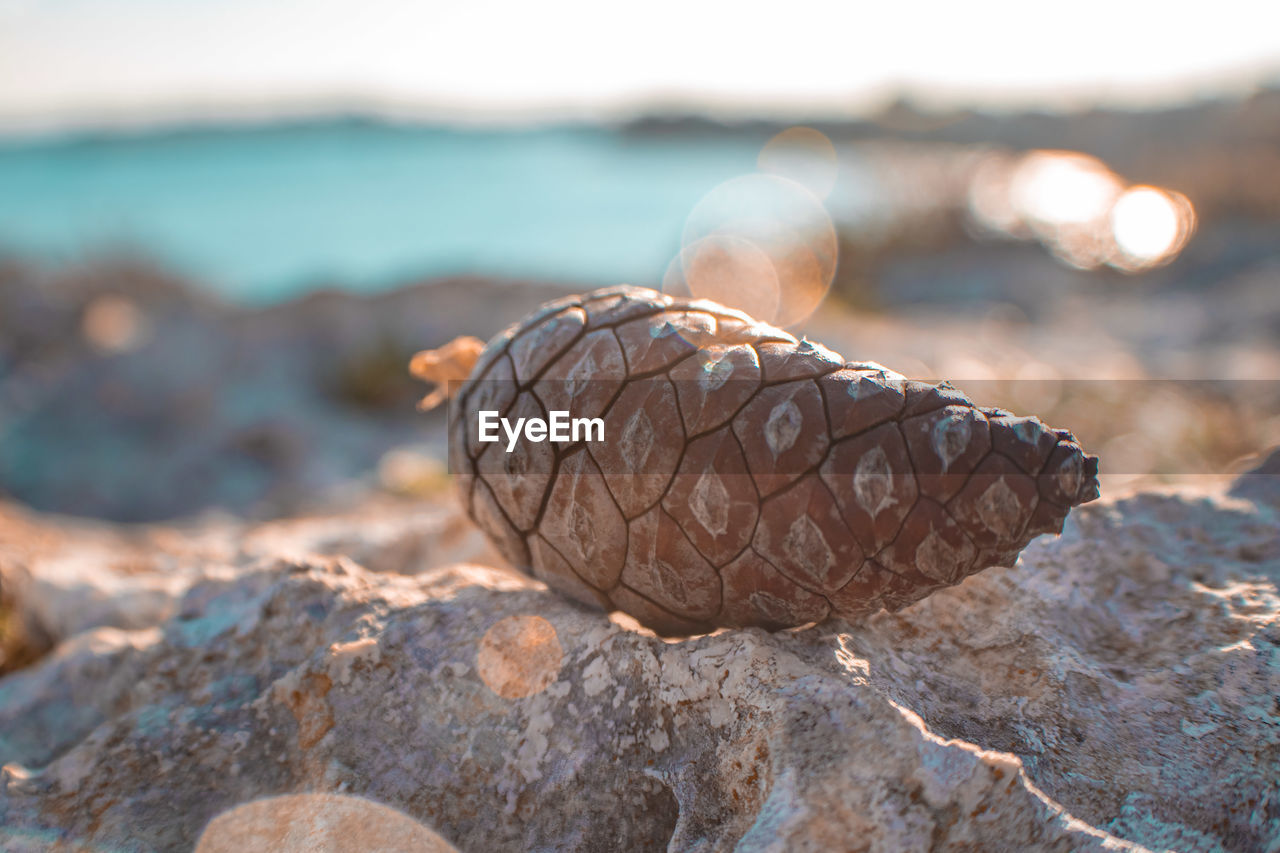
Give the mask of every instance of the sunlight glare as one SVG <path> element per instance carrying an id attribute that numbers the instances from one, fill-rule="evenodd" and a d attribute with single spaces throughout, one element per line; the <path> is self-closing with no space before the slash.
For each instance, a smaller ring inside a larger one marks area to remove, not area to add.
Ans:
<path id="1" fill-rule="evenodd" d="M 1110 221 L 1117 248 L 1136 266 L 1152 266 L 1172 257 L 1179 252 L 1189 237 L 1194 221 L 1194 211 L 1185 197 L 1150 186 L 1137 186 L 1129 189 L 1117 200 L 1110 213 Z"/>
<path id="2" fill-rule="evenodd" d="M 1014 205 L 1029 219 L 1050 226 L 1088 223 L 1104 215 L 1121 191 L 1121 181 L 1104 163 L 1089 155 L 1065 151 L 1035 151 L 1026 156 L 1015 171 L 1010 189 Z"/>
<path id="3" fill-rule="evenodd" d="M 1079 152 L 1035 150 L 1018 157 L 998 151 L 983 158 L 969 176 L 967 210 L 974 224 L 992 233 L 1018 239 L 1036 239 L 1063 262 L 1089 271 L 1107 265 L 1126 273 L 1138 273 L 1172 261 L 1186 245 L 1195 229 L 1195 209 L 1184 195 L 1162 187 L 1131 185 L 1097 158 Z"/>
<path id="4" fill-rule="evenodd" d="M 705 195 L 692 210 L 683 230 L 681 252 L 664 280 L 664 289 L 677 294 L 683 288 L 696 297 L 708 298 L 745 311 L 760 320 L 784 326 L 798 323 L 814 311 L 825 297 L 835 275 L 838 247 L 835 227 L 823 204 L 811 190 L 794 180 L 774 174 L 754 174 L 727 180 Z"/>

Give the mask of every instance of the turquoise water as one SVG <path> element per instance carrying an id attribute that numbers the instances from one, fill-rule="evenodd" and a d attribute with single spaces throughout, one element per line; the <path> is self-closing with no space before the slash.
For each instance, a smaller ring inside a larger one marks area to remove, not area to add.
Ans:
<path id="1" fill-rule="evenodd" d="M 398 126 L 357 121 L 302 125 L 0 143 L 0 249 L 57 262 L 74 261 L 104 250 L 142 251 L 239 302 L 270 302 L 322 285 L 374 289 L 421 277 L 466 273 L 597 283 L 657 283 L 676 252 L 686 215 L 700 198 L 722 181 L 753 171 L 764 138 L 745 134 L 638 134 L 595 127 L 502 131 Z"/>

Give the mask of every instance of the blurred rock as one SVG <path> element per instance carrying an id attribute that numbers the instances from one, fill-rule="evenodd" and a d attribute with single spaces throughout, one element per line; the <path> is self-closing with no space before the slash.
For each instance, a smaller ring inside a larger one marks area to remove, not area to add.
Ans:
<path id="1" fill-rule="evenodd" d="M 306 836 L 317 829 L 312 809 L 270 809 L 246 804 L 285 794 L 343 794 L 378 803 L 427 828 L 464 850 L 1122 849 L 1259 850 L 1280 846 L 1280 707 L 1280 530 L 1274 481 L 1264 492 L 1149 492 L 1080 508 L 1060 538 L 1036 540 L 1014 569 L 991 569 L 897 614 L 774 635 L 746 629 L 670 643 L 570 603 L 520 575 L 475 565 L 439 565 L 432 555 L 454 554 L 450 522 L 403 521 L 421 537 L 402 552 L 403 537 L 354 520 L 301 521 L 238 529 L 228 550 L 191 564 L 197 579 L 159 624 L 131 629 L 96 627 L 62 640 L 51 657 L 0 681 L 0 846 L 190 850 L 206 826 Z M 166 537 L 150 530 L 153 569 L 223 535 L 192 530 Z M 35 541 L 62 528 L 58 519 L 28 518 L 27 534 Z M 383 567 L 380 574 L 347 558 L 307 556 L 316 545 Z M 115 574 L 103 574 L 102 595 L 117 594 Z"/>
<path id="2" fill-rule="evenodd" d="M 413 409 L 424 388 L 407 375 L 408 358 L 419 348 L 442 345 L 463 330 L 488 337 L 565 289 L 531 282 L 501 282 L 461 278 L 413 284 L 373 296 L 323 290 L 283 305 L 257 309 L 227 306 L 140 260 L 108 259 L 55 271 L 0 261 L 0 491 L 38 509 L 131 522 L 178 518 L 215 507 L 262 518 L 289 515 L 322 507 L 352 481 L 373 485 L 380 458 L 397 447 L 433 441 L 443 459 L 443 413 L 426 419 Z"/>
<path id="3" fill-rule="evenodd" d="M 1266 503 L 1280 510 L 1280 448 L 1274 448 L 1262 459 L 1258 465 L 1238 478 L 1231 490 L 1232 495 L 1262 503 Z"/>

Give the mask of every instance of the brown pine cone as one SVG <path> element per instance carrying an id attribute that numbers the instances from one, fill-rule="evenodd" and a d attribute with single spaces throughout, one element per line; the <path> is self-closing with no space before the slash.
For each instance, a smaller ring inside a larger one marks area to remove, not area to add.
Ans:
<path id="1" fill-rule="evenodd" d="M 1025 544 L 1041 533 L 1060 532 L 1069 508 L 1098 497 L 1097 458 L 1086 455 L 1070 433 L 1000 410 L 979 408 L 953 387 L 910 381 L 874 363 L 847 363 L 834 352 L 712 302 L 674 298 L 641 288 L 617 287 L 552 302 L 490 341 L 454 395 L 450 419 L 450 459 L 467 511 L 513 564 L 581 603 L 625 611 L 661 634 L 686 635 L 724 626 L 785 627 L 903 607 L 991 565 L 1012 565 Z M 519 418 L 550 423 L 544 431 L 508 432 Z"/>

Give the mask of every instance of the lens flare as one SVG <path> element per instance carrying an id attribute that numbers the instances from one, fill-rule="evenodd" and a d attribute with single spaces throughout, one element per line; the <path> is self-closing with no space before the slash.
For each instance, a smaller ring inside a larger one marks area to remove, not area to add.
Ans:
<path id="1" fill-rule="evenodd" d="M 1078 152 L 1038 150 L 1017 157 L 1001 152 L 989 155 L 975 166 L 969 180 L 967 206 L 971 220 L 985 231 L 1018 239 L 1036 239 L 1064 262 L 1083 269 L 1095 269 L 1107 265 L 1127 273 L 1140 272 L 1171 261 L 1182 251 L 1195 229 L 1195 211 L 1190 201 L 1180 193 L 1154 186 L 1131 186 L 1098 159 Z"/>
<path id="2" fill-rule="evenodd" d="M 1117 200 L 1110 212 L 1110 222 L 1116 245 L 1123 256 L 1119 261 L 1125 265 L 1144 268 L 1154 266 L 1171 259 L 1184 247 L 1194 227 L 1194 209 L 1183 195 L 1148 186 L 1137 186 L 1129 189 Z"/>
<path id="3" fill-rule="evenodd" d="M 394 850 L 406 853 L 456 853 L 456 848 L 430 828 L 393 808 L 355 796 L 327 793 L 308 793 L 268 797 L 244 803 L 218 815 L 207 825 L 195 847 L 196 853 L 239 853 L 269 850 L 281 853 L 309 853 L 322 850 L 337 853 L 378 850 Z"/>
<path id="4" fill-rule="evenodd" d="M 760 320 L 786 326 L 799 322 L 814 311 L 828 292 L 835 273 L 838 252 L 836 232 L 829 214 L 815 194 L 797 181 L 776 175 L 757 174 L 735 178 L 718 186 L 700 200 L 688 217 L 682 236 L 682 250 L 664 280 L 664 289 L 710 299 L 747 311 Z"/>
<path id="5" fill-rule="evenodd" d="M 1098 159 L 1084 154 L 1062 151 L 1035 151 L 1026 156 L 1015 170 L 1010 189 L 1014 206 L 1032 222 L 1053 226 L 1085 224 L 1104 216 L 1122 190 L 1121 180 Z"/>
<path id="6" fill-rule="evenodd" d="M 967 202 L 970 216 L 986 230 L 1000 234 L 1017 235 L 1023 228 L 1022 213 L 1015 205 L 1011 190 L 1013 174 L 1019 161 L 1005 153 L 993 153 L 983 157 L 974 170 L 968 187 Z"/>
<path id="7" fill-rule="evenodd" d="M 82 333 L 88 342 L 103 352 L 116 353 L 126 352 L 136 349 L 146 342 L 148 331 L 146 316 L 134 301 L 118 295 L 105 295 L 94 298 L 86 308 L 82 321 Z"/>
<path id="8" fill-rule="evenodd" d="M 775 317 L 778 312 L 780 297 L 780 280 L 773 261 L 768 254 L 747 240 L 730 235 L 714 235 L 699 240 L 682 250 L 669 266 L 663 280 L 663 291 L 672 295 L 704 298 L 737 308 L 754 317 Z"/>
<path id="9" fill-rule="evenodd" d="M 524 698 L 542 692 L 556 680 L 563 664 L 563 651 L 555 628 L 549 621 L 539 616 L 522 614 L 501 619 L 490 628 L 481 639 L 477 655 L 477 668 L 479 676 L 494 693 L 506 699 Z"/>
<path id="10" fill-rule="evenodd" d="M 798 126 L 787 129 L 776 135 L 765 145 L 759 154 L 757 164 L 761 172 L 776 175 L 793 180 L 809 189 L 817 198 L 826 199 L 836 184 L 838 169 L 838 157 L 834 146 L 827 136 L 814 128 Z"/>

